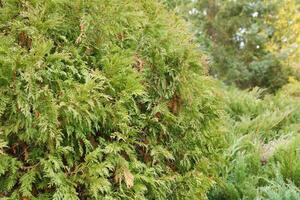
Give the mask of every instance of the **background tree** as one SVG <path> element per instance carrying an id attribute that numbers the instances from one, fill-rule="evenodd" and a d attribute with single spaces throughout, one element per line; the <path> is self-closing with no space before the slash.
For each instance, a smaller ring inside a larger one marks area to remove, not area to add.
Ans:
<path id="1" fill-rule="evenodd" d="M 270 23 L 274 28 L 274 34 L 271 40 L 269 41 L 268 46 L 271 52 L 278 55 L 280 57 L 283 64 L 299 72 L 300 66 L 300 3 L 295 0 L 287 0 L 283 1 L 277 1 L 278 12 L 274 16 L 270 16 L 268 23 Z"/>
<path id="2" fill-rule="evenodd" d="M 209 68 L 210 74 L 222 80 L 228 84 L 234 84 L 242 88 L 250 88 L 256 86 L 267 88 L 271 91 L 275 91 L 287 82 L 290 72 L 289 68 L 280 62 L 280 57 L 269 49 L 268 44 L 274 36 L 274 25 L 266 22 L 269 16 L 275 16 L 277 3 L 269 1 L 265 1 L 257 0 L 253 1 L 243 0 L 236 1 L 226 0 L 195 0 L 185 6 L 184 1 L 173 1 L 167 5 L 177 7 L 178 13 L 183 14 L 187 20 L 191 23 L 201 49 L 209 55 L 210 66 Z"/>

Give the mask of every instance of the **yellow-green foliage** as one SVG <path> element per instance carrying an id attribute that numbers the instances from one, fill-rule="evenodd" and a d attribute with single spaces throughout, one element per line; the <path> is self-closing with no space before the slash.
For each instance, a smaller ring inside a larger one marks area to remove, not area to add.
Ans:
<path id="1" fill-rule="evenodd" d="M 168 12 L 157 1 L 109 0 L 49 0 L 45 1 L 33 0 L 24 1 L 12 0 L 1 0 L 0 9 L 0 183 L 0 199 L 46 199 L 65 200 L 88 199 L 205 199 L 207 190 L 214 184 L 217 175 L 216 168 L 224 142 L 223 133 L 219 129 L 221 110 L 220 98 L 213 82 L 203 76 L 199 56 L 191 42 L 191 38 L 181 20 Z"/>
<path id="2" fill-rule="evenodd" d="M 268 47 L 273 53 L 278 54 L 282 58 L 282 62 L 287 66 L 292 67 L 299 71 L 300 65 L 300 8 L 300 4 L 295 0 L 284 0 L 282 1 L 278 1 L 278 10 L 275 16 L 272 16 L 269 23 L 274 27 L 275 31 L 271 41 L 269 41 Z"/>

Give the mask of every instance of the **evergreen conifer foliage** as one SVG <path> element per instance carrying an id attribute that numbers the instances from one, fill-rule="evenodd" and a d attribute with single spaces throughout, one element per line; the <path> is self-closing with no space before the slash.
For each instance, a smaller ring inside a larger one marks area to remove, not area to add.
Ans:
<path id="1" fill-rule="evenodd" d="M 219 154 L 224 140 L 218 124 L 221 115 L 220 100 L 213 84 L 203 74 L 198 55 L 181 21 L 155 1 L 83 0 L 50 0 L 46 1 L 28 0 L 24 1 L 2 0 L 0 6 L 0 199 L 54 199 L 58 200 L 91 199 L 205 199 L 207 191 L 214 182 L 215 174 L 214 163 L 220 159 Z"/>

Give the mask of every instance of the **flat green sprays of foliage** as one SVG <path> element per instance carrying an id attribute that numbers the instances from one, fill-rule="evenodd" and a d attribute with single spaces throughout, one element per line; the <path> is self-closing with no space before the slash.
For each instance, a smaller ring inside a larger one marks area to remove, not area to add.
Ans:
<path id="1" fill-rule="evenodd" d="M 204 76 L 197 52 L 191 42 L 191 38 L 181 20 L 154 1 L 112 0 L 42 0 L 0 0 L 0 199 L 46 199 L 65 200 L 88 199 L 206 199 L 206 193 L 216 180 L 216 164 L 220 159 L 220 152 L 225 145 L 222 131 L 218 130 L 221 113 L 220 99 L 213 83 Z"/>

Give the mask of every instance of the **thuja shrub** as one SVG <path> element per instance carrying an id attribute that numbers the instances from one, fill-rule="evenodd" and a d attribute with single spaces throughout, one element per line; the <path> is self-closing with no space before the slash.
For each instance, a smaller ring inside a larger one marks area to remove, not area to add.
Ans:
<path id="1" fill-rule="evenodd" d="M 207 190 L 216 182 L 217 168 L 224 142 L 219 123 L 222 112 L 217 87 L 204 75 L 196 49 L 182 22 L 155 1 L 111 0 L 49 0 L 45 1 L 33 0 L 1 0 L 0 9 L 0 199 L 54 199 L 58 200 L 97 199 L 205 199 Z"/>

